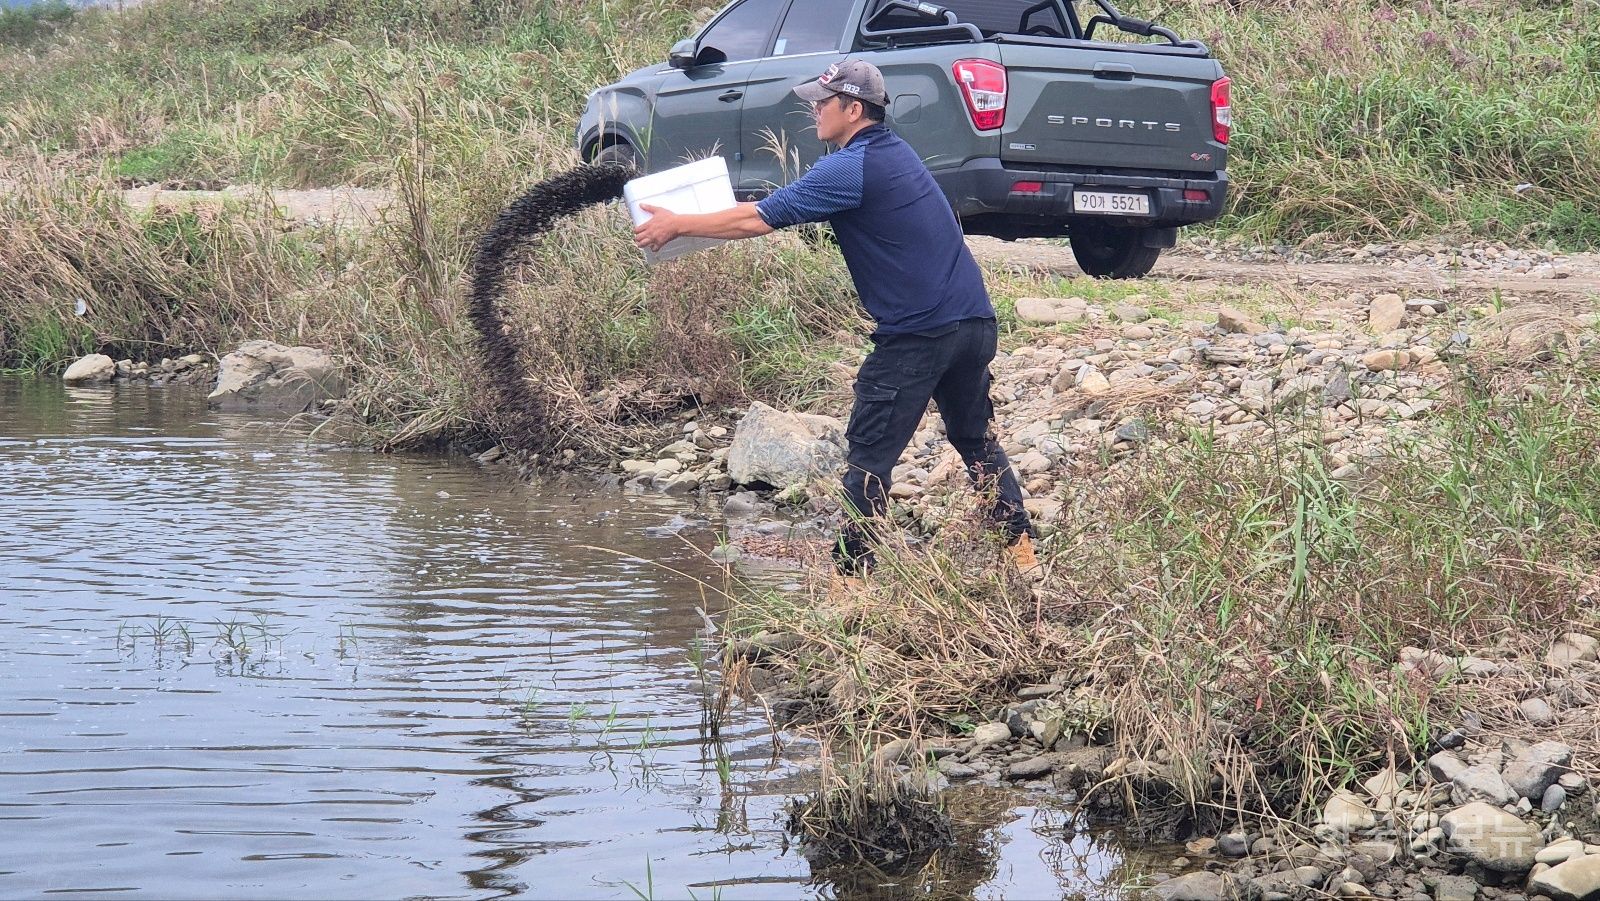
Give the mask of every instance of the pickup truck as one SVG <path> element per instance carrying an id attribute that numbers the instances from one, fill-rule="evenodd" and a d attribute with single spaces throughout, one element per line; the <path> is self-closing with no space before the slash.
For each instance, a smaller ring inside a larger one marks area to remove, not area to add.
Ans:
<path id="1" fill-rule="evenodd" d="M 646 67 L 592 93 L 577 129 L 576 148 L 584 160 L 619 163 L 652 172 L 715 153 L 725 158 L 739 198 L 757 199 L 802 173 L 825 149 L 815 137 L 808 108 L 789 92 L 845 57 L 868 60 L 882 70 L 891 100 L 887 123 L 923 157 L 968 233 L 1006 238 L 1067 236 L 1080 268 L 1096 278 L 1132 278 L 1147 274 L 1163 249 L 1175 245 L 1178 226 L 1214 219 L 1222 210 L 1228 182 L 1225 169 L 1230 123 L 1230 83 L 1204 43 L 1181 39 L 1169 28 L 1125 15 L 1103 0 L 734 0 L 693 37 L 672 47 L 665 64 Z"/>

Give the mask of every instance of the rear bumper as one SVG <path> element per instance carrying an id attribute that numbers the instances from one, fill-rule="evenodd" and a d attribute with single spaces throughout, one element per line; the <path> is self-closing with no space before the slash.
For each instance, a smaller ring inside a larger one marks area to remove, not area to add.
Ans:
<path id="1" fill-rule="evenodd" d="M 1040 231 L 1055 227 L 1053 234 L 1062 234 L 1061 225 L 1078 216 L 1072 205 L 1073 188 L 1089 188 L 1140 192 L 1150 196 L 1150 216 L 1092 216 L 1105 224 L 1168 227 L 1213 220 L 1222 214 L 1228 183 L 1226 171 L 1196 173 L 1194 177 L 1177 178 L 1128 174 L 1110 174 L 1006 167 L 999 159 L 976 159 L 956 168 L 936 170 L 933 174 L 963 221 L 1005 221 L 1018 228 L 1034 224 Z M 1018 181 L 1041 183 L 1042 191 L 1035 193 L 1019 193 L 1012 190 Z M 1184 200 L 1185 190 L 1206 191 L 1208 200 L 1199 201 Z"/>

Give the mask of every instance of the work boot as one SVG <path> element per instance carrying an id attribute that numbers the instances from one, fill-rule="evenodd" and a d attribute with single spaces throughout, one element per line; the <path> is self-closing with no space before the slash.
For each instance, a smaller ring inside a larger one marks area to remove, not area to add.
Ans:
<path id="1" fill-rule="evenodd" d="M 835 571 L 830 576 L 828 587 L 828 594 L 832 596 L 864 593 L 866 589 L 865 579 L 858 575 L 850 575 Z"/>
<path id="2" fill-rule="evenodd" d="M 1006 549 L 1006 554 L 1019 573 L 1027 577 L 1036 578 L 1039 573 L 1041 564 L 1036 555 L 1032 540 L 1028 533 L 1023 533 Z"/>

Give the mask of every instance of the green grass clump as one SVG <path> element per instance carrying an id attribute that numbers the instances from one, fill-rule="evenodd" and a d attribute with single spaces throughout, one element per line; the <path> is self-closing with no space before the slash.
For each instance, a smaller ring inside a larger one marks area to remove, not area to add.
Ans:
<path id="1" fill-rule="evenodd" d="M 59 33 L 73 22 L 77 13 L 77 8 L 61 0 L 50 0 L 29 6 L 0 8 L 0 48 L 24 48 L 33 46 L 45 41 Z"/>

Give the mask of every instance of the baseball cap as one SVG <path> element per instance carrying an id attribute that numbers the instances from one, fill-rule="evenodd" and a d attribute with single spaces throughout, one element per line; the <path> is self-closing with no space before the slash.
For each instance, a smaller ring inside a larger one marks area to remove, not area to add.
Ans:
<path id="1" fill-rule="evenodd" d="M 794 89 L 794 93 L 802 99 L 809 101 L 820 101 L 835 95 L 840 95 L 882 107 L 888 106 L 887 93 L 881 72 L 875 65 L 859 60 L 847 60 L 833 65 L 817 79 L 803 84 Z"/>

